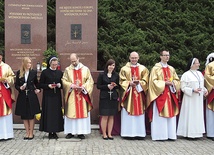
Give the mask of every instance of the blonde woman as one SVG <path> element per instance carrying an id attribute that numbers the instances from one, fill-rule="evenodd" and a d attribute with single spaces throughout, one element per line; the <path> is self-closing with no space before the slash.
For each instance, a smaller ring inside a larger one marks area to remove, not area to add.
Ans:
<path id="1" fill-rule="evenodd" d="M 23 121 L 25 127 L 26 133 L 24 140 L 32 140 L 34 137 L 33 131 L 34 129 L 34 123 L 35 125 L 34 118 L 35 114 L 39 113 L 40 112 L 40 108 L 39 101 L 37 95 L 40 91 L 38 88 L 37 90 L 38 86 L 37 71 L 33 70 L 32 68 L 31 59 L 28 57 L 24 57 L 22 61 L 21 69 L 17 71 L 15 86 L 15 87 L 19 92 L 17 99 L 16 105 L 15 114 L 20 116 Z"/>

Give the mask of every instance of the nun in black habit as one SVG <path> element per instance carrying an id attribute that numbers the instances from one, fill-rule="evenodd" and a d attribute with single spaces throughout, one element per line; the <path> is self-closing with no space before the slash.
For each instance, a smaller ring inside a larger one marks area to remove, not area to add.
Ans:
<path id="1" fill-rule="evenodd" d="M 58 137 L 56 133 L 56 132 L 60 132 L 64 130 L 64 124 L 62 109 L 62 103 L 61 92 L 62 86 L 61 79 L 63 74 L 62 71 L 61 71 L 57 69 L 58 63 L 58 58 L 54 56 L 52 56 L 48 59 L 47 64 L 47 69 L 43 70 L 40 77 L 40 86 L 43 90 L 42 105 L 42 110 L 40 124 L 39 130 L 42 131 L 47 132 L 49 133 L 48 137 L 50 138 L 48 139 L 57 139 Z"/>

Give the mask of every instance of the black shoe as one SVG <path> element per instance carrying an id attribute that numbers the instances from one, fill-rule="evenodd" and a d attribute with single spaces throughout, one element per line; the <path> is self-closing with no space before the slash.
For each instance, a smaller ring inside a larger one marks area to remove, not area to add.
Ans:
<path id="1" fill-rule="evenodd" d="M 213 141 L 214 141 L 214 137 L 207 137 L 207 138 L 212 140 Z"/>
<path id="2" fill-rule="evenodd" d="M 48 136 L 49 139 L 53 139 L 54 137 L 55 136 L 51 133 L 49 133 Z"/>
<path id="3" fill-rule="evenodd" d="M 14 138 L 9 138 L 7 139 L 0 139 L 0 143 L 2 141 L 4 141 L 12 140 Z M 27 136 L 26 138 L 28 138 Z M 25 138 L 25 137 L 24 136 L 24 138 Z"/>
<path id="4" fill-rule="evenodd" d="M 186 139 L 191 141 L 195 141 L 199 138 L 194 138 L 186 137 Z"/>
<path id="5" fill-rule="evenodd" d="M 109 140 L 114 140 L 114 138 L 112 137 L 108 137 Z"/>
<path id="6" fill-rule="evenodd" d="M 133 137 L 121 137 L 124 138 L 126 140 L 135 140 L 135 138 Z"/>
<path id="7" fill-rule="evenodd" d="M 30 140 L 34 139 L 34 134 L 33 137 L 29 137 L 28 140 Z"/>
<path id="8" fill-rule="evenodd" d="M 81 134 L 77 136 L 79 137 L 77 138 L 84 139 L 85 139 L 85 136 L 82 134 Z"/>
<path id="9" fill-rule="evenodd" d="M 108 140 L 108 137 L 101 137 L 105 140 Z"/>
<path id="10" fill-rule="evenodd" d="M 135 136 L 135 140 L 144 140 L 145 137 L 141 137 L 137 136 L 136 138 Z"/>
<path id="11" fill-rule="evenodd" d="M 53 133 L 53 137 L 54 139 L 58 139 L 58 137 L 56 133 Z"/>
<path id="12" fill-rule="evenodd" d="M 176 141 L 176 139 L 170 139 L 169 137 L 168 141 Z"/>
<path id="13" fill-rule="evenodd" d="M 74 134 L 73 136 L 70 132 L 69 134 L 67 134 L 65 138 L 68 139 L 70 139 L 74 137 Z"/>
<path id="14" fill-rule="evenodd" d="M 27 140 L 29 139 L 29 137 L 25 137 L 22 139 Z"/>

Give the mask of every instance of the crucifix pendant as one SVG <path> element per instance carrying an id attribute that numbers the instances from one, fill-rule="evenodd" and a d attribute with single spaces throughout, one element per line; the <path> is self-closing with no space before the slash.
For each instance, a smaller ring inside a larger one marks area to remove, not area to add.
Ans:
<path id="1" fill-rule="evenodd" d="M 113 92 L 111 90 L 108 92 L 110 96 L 110 101 L 112 98 L 112 94 Z"/>
<path id="2" fill-rule="evenodd" d="M 28 93 L 28 90 L 27 89 L 25 91 L 27 97 Z"/>

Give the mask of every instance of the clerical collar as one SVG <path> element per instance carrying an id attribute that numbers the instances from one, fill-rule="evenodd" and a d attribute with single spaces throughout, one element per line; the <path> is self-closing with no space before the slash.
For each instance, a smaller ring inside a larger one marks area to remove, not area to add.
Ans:
<path id="1" fill-rule="evenodd" d="M 137 67 L 139 65 L 137 64 L 131 64 L 131 67 Z"/>
<path id="2" fill-rule="evenodd" d="M 57 69 L 53 69 L 50 67 L 49 66 L 50 70 L 54 70 L 53 71 Z"/>
<path id="3" fill-rule="evenodd" d="M 165 64 L 161 62 L 160 61 L 161 66 L 165 68 L 169 66 L 168 65 L 167 63 Z"/>
<path id="4" fill-rule="evenodd" d="M 74 67 L 75 70 L 79 70 L 80 66 L 79 62 L 78 65 Z"/>

